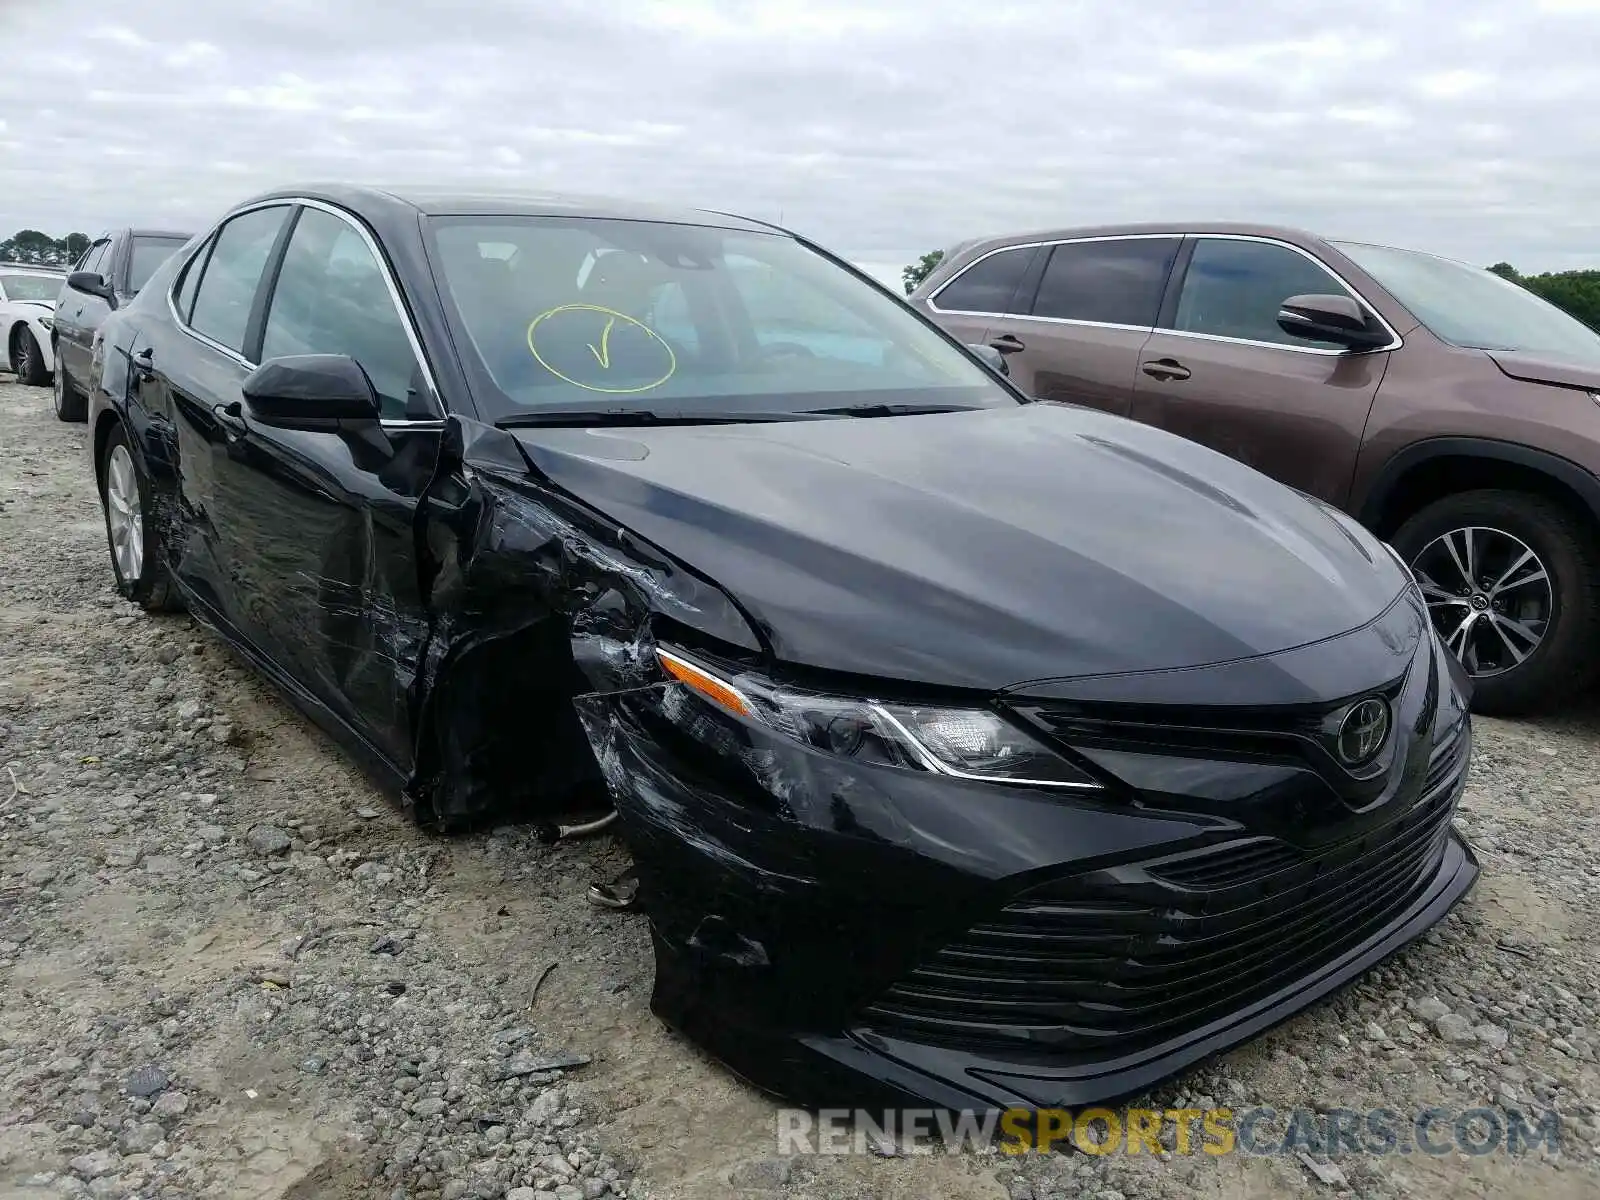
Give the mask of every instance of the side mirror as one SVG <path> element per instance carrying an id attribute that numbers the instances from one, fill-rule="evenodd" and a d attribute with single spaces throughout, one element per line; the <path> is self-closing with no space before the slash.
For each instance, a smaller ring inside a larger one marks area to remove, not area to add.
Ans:
<path id="1" fill-rule="evenodd" d="M 244 381 L 241 388 L 250 416 L 263 424 L 291 428 L 325 428 L 335 421 L 379 421 L 380 403 L 369 378 L 357 361 L 347 355 L 315 354 L 274 358 L 257 367 Z"/>
<path id="2" fill-rule="evenodd" d="M 98 273 L 85 271 L 73 271 L 66 278 L 67 286 L 73 290 L 110 301 L 114 301 L 114 293 L 106 279 Z"/>
<path id="3" fill-rule="evenodd" d="M 1278 326 L 1290 335 L 1313 340 L 1331 341 L 1352 349 L 1367 349 L 1387 344 L 1390 335 L 1351 297 L 1327 294 L 1307 294 L 1290 297 L 1281 303 L 1277 318 Z"/>
<path id="4" fill-rule="evenodd" d="M 1009 369 L 1005 355 L 995 348 L 986 344 L 966 344 L 966 349 L 982 360 L 990 369 L 1002 376 L 1009 376 Z"/>

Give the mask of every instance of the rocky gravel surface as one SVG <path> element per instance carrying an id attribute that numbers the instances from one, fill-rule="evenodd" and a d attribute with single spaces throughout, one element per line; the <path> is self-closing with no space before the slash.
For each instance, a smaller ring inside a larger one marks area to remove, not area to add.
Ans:
<path id="1" fill-rule="evenodd" d="M 112 591 L 99 509 L 81 451 L 85 428 L 54 422 L 46 390 L 21 387 L 0 379 L 0 1197 L 560 1197 L 917 1197 L 1128 1200 L 1149 1196 L 1600 1196 L 1600 702 L 1538 722 L 1479 721 L 1476 760 L 1460 823 L 1485 867 L 1476 893 L 1436 930 L 1349 990 L 1263 1037 L 1158 1089 L 1142 1102 L 1160 1108 L 1380 1109 L 1560 1113 L 1560 1153 L 1339 1153 L 1337 1145 L 1289 1155 L 880 1153 L 778 1157 L 776 1111 L 649 1016 L 650 949 L 642 917 L 590 908 L 587 886 L 617 876 L 627 858 L 612 837 L 550 847 L 522 827 L 446 839 L 420 832 L 320 735 L 188 616 L 147 617 Z"/>

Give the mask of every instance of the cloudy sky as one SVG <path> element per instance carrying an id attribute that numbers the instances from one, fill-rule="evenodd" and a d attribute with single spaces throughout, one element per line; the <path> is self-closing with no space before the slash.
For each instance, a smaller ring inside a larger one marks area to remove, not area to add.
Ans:
<path id="1" fill-rule="evenodd" d="M 126 222 L 197 226 L 255 190 L 297 180 L 470 181 L 639 196 L 725 209 L 783 222 L 888 275 L 925 249 L 1004 229 L 1131 219 L 1258 218 L 1424 248 L 1485 264 L 1506 258 L 1523 270 L 1600 265 L 1600 123 L 1593 119 L 1600 47 L 1600 0 L 1260 3 L 1249 0 L 612 0 L 273 0 L 272 4 L 182 0 L 0 0 L 0 232 L 34 226 L 56 235 Z"/>

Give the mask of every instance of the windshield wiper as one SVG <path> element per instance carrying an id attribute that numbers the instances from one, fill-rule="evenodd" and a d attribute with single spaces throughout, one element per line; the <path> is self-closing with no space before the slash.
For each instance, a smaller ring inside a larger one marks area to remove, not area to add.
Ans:
<path id="1" fill-rule="evenodd" d="M 809 414 L 827 416 L 844 416 L 868 418 L 913 415 L 923 415 L 976 410 L 980 406 L 966 405 L 940 405 L 875 403 L 822 409 L 806 410 Z"/>
<path id="2" fill-rule="evenodd" d="M 783 411 L 758 412 L 700 411 L 665 411 L 641 408 L 613 408 L 609 409 L 565 409 L 538 411 L 510 415 L 494 421 L 496 428 L 507 429 L 544 427 L 608 427 L 735 424 L 813 419 L 810 413 Z"/>

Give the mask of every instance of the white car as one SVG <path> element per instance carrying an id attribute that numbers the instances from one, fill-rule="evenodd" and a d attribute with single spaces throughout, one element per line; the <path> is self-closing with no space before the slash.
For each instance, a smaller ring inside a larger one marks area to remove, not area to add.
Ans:
<path id="1" fill-rule="evenodd" d="M 0 262 L 0 367 L 14 372 L 21 383 L 42 387 L 49 382 L 55 370 L 51 333 L 56 306 L 64 280 L 64 272 L 55 268 Z"/>

